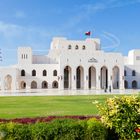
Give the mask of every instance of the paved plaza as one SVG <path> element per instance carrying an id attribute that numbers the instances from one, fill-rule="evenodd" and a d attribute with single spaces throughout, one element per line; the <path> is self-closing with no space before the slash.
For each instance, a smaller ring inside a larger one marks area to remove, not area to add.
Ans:
<path id="1" fill-rule="evenodd" d="M 129 89 L 125 90 L 112 90 L 110 93 L 107 89 L 106 93 L 104 90 L 66 90 L 50 89 L 45 89 L 47 90 L 39 89 L 33 89 L 35 90 L 31 89 L 33 90 L 23 90 L 7 91 L 2 91 L 1 89 L 0 94 L 0 96 L 63 96 L 67 95 L 65 96 L 69 95 L 67 96 L 72 95 L 95 95 L 110 94 L 138 94 L 140 91 L 140 90 Z"/>

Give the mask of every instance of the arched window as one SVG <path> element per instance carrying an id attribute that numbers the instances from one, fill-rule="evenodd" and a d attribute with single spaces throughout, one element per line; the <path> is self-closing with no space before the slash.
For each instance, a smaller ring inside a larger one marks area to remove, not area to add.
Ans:
<path id="1" fill-rule="evenodd" d="M 42 84 L 42 88 L 48 88 L 48 83 L 45 81 L 43 81 Z"/>
<path id="2" fill-rule="evenodd" d="M 135 81 L 132 81 L 132 88 L 136 89 L 137 87 L 137 81 L 133 80 Z"/>
<path id="3" fill-rule="evenodd" d="M 132 76 L 136 76 L 136 73 L 134 69 L 132 72 Z"/>
<path id="4" fill-rule="evenodd" d="M 20 84 L 20 88 L 23 89 L 27 88 L 26 87 L 26 84 L 23 80 Z"/>
<path id="5" fill-rule="evenodd" d="M 21 70 L 21 76 L 25 76 L 25 70 Z"/>
<path id="6" fill-rule="evenodd" d="M 47 76 L 47 71 L 45 70 L 43 70 L 43 76 Z"/>
<path id="7" fill-rule="evenodd" d="M 72 48 L 70 44 L 68 47 L 68 49 L 71 49 Z"/>
<path id="8" fill-rule="evenodd" d="M 55 80 L 52 84 L 52 88 L 58 88 L 58 82 L 56 81 Z"/>
<path id="9" fill-rule="evenodd" d="M 124 76 L 127 76 L 127 73 L 125 69 L 124 72 Z"/>
<path id="10" fill-rule="evenodd" d="M 125 79 L 124 84 L 125 89 L 128 89 L 128 83 Z"/>
<path id="11" fill-rule="evenodd" d="M 36 76 L 36 71 L 34 70 L 32 70 L 32 76 Z"/>
<path id="12" fill-rule="evenodd" d="M 75 49 L 78 49 L 79 48 L 77 44 L 75 47 Z"/>
<path id="13" fill-rule="evenodd" d="M 37 87 L 37 82 L 36 81 L 32 81 L 31 84 L 31 89 L 36 89 Z"/>
<path id="14" fill-rule="evenodd" d="M 86 49 L 85 45 L 83 45 L 82 48 L 84 51 Z"/>
<path id="15" fill-rule="evenodd" d="M 55 69 L 53 72 L 53 76 L 57 76 L 57 71 Z"/>

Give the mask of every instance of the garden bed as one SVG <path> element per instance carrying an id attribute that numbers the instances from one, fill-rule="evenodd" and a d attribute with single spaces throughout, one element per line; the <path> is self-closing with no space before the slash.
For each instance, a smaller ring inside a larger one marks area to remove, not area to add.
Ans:
<path id="1" fill-rule="evenodd" d="M 100 118 L 100 116 L 49 116 L 47 117 L 42 117 L 28 118 L 22 118 L 8 119 L 0 119 L 1 124 L 2 123 L 6 123 L 11 122 L 25 124 L 33 124 L 37 122 L 49 122 L 56 119 L 67 119 L 65 118 L 69 119 L 82 120 L 86 120 L 91 118 L 95 118 L 99 120 Z"/>

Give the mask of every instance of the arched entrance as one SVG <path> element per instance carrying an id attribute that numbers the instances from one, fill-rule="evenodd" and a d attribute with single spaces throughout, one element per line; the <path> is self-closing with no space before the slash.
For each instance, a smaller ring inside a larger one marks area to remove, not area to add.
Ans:
<path id="1" fill-rule="evenodd" d="M 91 66 L 88 71 L 89 78 L 89 82 L 88 80 L 89 84 L 87 85 L 89 85 L 89 89 L 95 89 L 96 87 L 96 71 L 95 67 Z"/>
<path id="2" fill-rule="evenodd" d="M 5 76 L 4 82 L 4 86 L 5 90 L 11 90 L 12 78 L 12 76 L 10 75 L 6 75 L 8 76 Z"/>
<path id="3" fill-rule="evenodd" d="M 36 89 L 37 87 L 37 82 L 36 81 L 32 81 L 31 84 L 31 89 Z"/>
<path id="4" fill-rule="evenodd" d="M 20 84 L 20 88 L 22 89 L 26 89 L 26 84 L 23 80 Z"/>
<path id="5" fill-rule="evenodd" d="M 48 83 L 45 81 L 43 81 L 42 84 L 42 88 L 45 88 L 43 89 L 48 88 Z"/>
<path id="6" fill-rule="evenodd" d="M 128 89 L 128 83 L 125 79 L 124 84 L 125 89 Z"/>
<path id="7" fill-rule="evenodd" d="M 108 87 L 108 70 L 104 65 L 101 69 L 100 74 L 101 75 L 100 77 L 101 79 L 100 78 L 101 84 L 101 88 L 103 89 Z"/>
<path id="8" fill-rule="evenodd" d="M 52 84 L 52 88 L 58 88 L 58 82 L 56 81 L 55 80 Z"/>
<path id="9" fill-rule="evenodd" d="M 82 66 L 78 66 L 76 70 L 76 88 L 79 89 L 84 88 L 84 70 Z"/>
<path id="10" fill-rule="evenodd" d="M 112 71 L 113 75 L 112 76 L 112 81 L 113 89 L 119 89 L 119 74 L 120 76 L 119 72 L 119 68 L 116 66 L 115 66 Z"/>
<path id="11" fill-rule="evenodd" d="M 137 88 L 137 81 L 133 80 L 135 81 L 132 81 L 132 88 L 135 89 Z"/>
<path id="12" fill-rule="evenodd" d="M 70 66 L 66 66 L 64 69 L 64 88 L 71 88 L 71 75 L 72 77 L 71 72 L 71 67 Z"/>

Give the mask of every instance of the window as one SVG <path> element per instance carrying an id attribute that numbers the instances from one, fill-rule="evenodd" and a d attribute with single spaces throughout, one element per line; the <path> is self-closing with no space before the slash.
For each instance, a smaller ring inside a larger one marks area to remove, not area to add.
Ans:
<path id="1" fill-rule="evenodd" d="M 124 74 L 124 76 L 127 76 L 127 73 L 125 69 Z"/>
<path id="2" fill-rule="evenodd" d="M 78 49 L 79 48 L 77 44 L 75 47 L 75 49 Z"/>
<path id="3" fill-rule="evenodd" d="M 28 57 L 26 53 L 26 55 L 26 60 Z"/>
<path id="4" fill-rule="evenodd" d="M 42 88 L 48 88 L 48 83 L 45 81 L 43 81 L 42 84 Z"/>
<path id="5" fill-rule="evenodd" d="M 36 76 L 36 71 L 34 69 L 32 72 L 32 76 Z"/>
<path id="6" fill-rule="evenodd" d="M 83 45 L 82 48 L 84 51 L 86 49 L 85 45 Z"/>
<path id="7" fill-rule="evenodd" d="M 25 70 L 21 70 L 21 76 L 25 76 Z"/>
<path id="8" fill-rule="evenodd" d="M 128 89 L 128 83 L 125 79 L 124 84 L 125 89 Z"/>
<path id="9" fill-rule="evenodd" d="M 133 80 L 135 81 L 132 81 L 132 88 L 135 89 L 137 88 L 137 81 Z"/>
<path id="10" fill-rule="evenodd" d="M 136 76 L 136 73 L 134 69 L 132 72 L 132 76 Z"/>
<path id="11" fill-rule="evenodd" d="M 31 84 L 31 89 L 36 89 L 37 87 L 37 82 L 36 81 L 32 81 Z"/>
<path id="12" fill-rule="evenodd" d="M 52 84 L 52 88 L 58 88 L 58 82 L 56 81 L 55 80 Z"/>
<path id="13" fill-rule="evenodd" d="M 53 76 L 57 76 L 57 71 L 55 69 L 53 72 Z"/>
<path id="14" fill-rule="evenodd" d="M 68 47 L 68 49 L 71 49 L 72 48 L 70 44 Z"/>
<path id="15" fill-rule="evenodd" d="M 47 76 L 47 71 L 45 70 L 43 70 L 43 76 Z"/>

